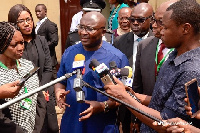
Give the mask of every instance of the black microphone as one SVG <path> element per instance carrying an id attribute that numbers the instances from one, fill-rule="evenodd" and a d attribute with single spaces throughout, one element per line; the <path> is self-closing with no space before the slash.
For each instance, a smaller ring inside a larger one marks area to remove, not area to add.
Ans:
<path id="1" fill-rule="evenodd" d="M 77 102 L 82 103 L 85 101 L 85 95 L 83 90 L 82 89 L 83 85 L 82 78 L 82 71 L 84 70 L 85 64 L 85 56 L 81 54 L 77 54 L 74 59 L 74 61 L 72 66 L 72 70 L 76 70 L 77 76 L 74 80 L 74 82 L 73 87 L 76 92 L 76 96 Z"/>
<path id="2" fill-rule="evenodd" d="M 132 81 L 133 81 L 131 77 L 132 77 L 132 68 L 128 66 L 126 66 L 123 68 L 119 69 L 116 64 L 115 61 L 111 61 L 113 62 L 109 62 L 111 63 L 109 64 L 112 69 L 110 71 L 111 74 L 120 79 L 125 86 L 133 87 L 132 86 Z M 129 93 L 133 98 L 139 102 L 141 101 L 133 94 L 129 91 L 127 89 L 127 93 Z"/>
<path id="3" fill-rule="evenodd" d="M 110 71 L 108 67 L 103 63 L 100 64 L 96 59 L 92 59 L 89 65 L 89 67 L 93 70 L 94 70 L 101 79 L 104 84 L 104 85 L 111 84 L 116 84 L 116 83 L 113 78 L 113 77 L 110 73 Z"/>

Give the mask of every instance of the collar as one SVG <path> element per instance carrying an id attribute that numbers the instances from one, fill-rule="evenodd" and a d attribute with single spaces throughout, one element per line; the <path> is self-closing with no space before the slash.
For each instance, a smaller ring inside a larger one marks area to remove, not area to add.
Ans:
<path id="1" fill-rule="evenodd" d="M 177 54 L 177 50 L 175 49 L 170 55 L 169 57 L 170 63 L 171 61 L 174 62 L 175 66 L 177 66 L 188 60 L 191 60 L 197 56 L 199 56 L 200 54 L 200 47 L 197 48 L 189 51 L 188 51 L 184 53 L 177 57 L 176 58 Z"/>
<path id="2" fill-rule="evenodd" d="M 162 42 L 162 40 L 160 38 L 158 42 L 159 46 L 160 46 Z"/>
<path id="3" fill-rule="evenodd" d="M 47 18 L 48 17 L 44 17 L 43 19 L 38 22 L 41 24 L 47 19 Z"/>
<path id="4" fill-rule="evenodd" d="M 142 38 L 142 40 L 147 38 L 149 34 L 149 32 L 144 36 L 140 38 Z M 139 37 L 138 36 L 134 34 L 134 41 L 135 41 L 139 38 L 141 37 Z"/>
<path id="5" fill-rule="evenodd" d="M 123 31 L 120 27 L 120 25 L 117 30 L 117 33 L 119 36 L 124 34 L 129 33 L 127 32 Z M 129 31 L 130 33 L 131 29 L 129 29 Z"/>

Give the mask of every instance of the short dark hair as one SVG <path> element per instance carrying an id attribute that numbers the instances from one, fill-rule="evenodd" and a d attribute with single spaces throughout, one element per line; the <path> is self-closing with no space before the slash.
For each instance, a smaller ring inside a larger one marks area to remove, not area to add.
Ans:
<path id="1" fill-rule="evenodd" d="M 120 4 L 124 3 L 124 0 L 116 0 L 116 2 L 118 2 Z"/>
<path id="2" fill-rule="evenodd" d="M 0 22 L 0 54 L 3 54 L 4 52 L 10 44 L 10 43 L 12 40 L 14 34 L 17 29 L 18 29 L 17 26 L 12 23 L 6 22 Z"/>
<path id="3" fill-rule="evenodd" d="M 173 11 L 171 15 L 171 19 L 174 20 L 177 25 L 181 25 L 182 24 L 187 23 L 191 24 L 194 30 L 194 31 L 196 34 L 199 33 L 200 29 L 200 5 L 194 0 L 181 0 L 177 2 L 176 2 L 170 6 L 168 7 L 166 11 L 170 11 L 171 10 Z"/>
<path id="4" fill-rule="evenodd" d="M 16 24 L 17 24 L 17 21 L 22 11 L 27 11 L 30 15 L 33 21 L 33 19 L 32 14 L 29 9 L 25 6 L 21 4 L 18 4 L 12 7 L 11 8 L 8 14 L 8 22 L 10 22 Z M 32 38 L 35 38 L 36 34 L 35 33 L 34 20 L 33 23 L 33 27 L 31 35 L 32 35 Z"/>
<path id="5" fill-rule="evenodd" d="M 41 6 L 42 6 L 42 7 L 47 13 L 47 7 L 43 4 L 37 4 L 36 7 Z"/>

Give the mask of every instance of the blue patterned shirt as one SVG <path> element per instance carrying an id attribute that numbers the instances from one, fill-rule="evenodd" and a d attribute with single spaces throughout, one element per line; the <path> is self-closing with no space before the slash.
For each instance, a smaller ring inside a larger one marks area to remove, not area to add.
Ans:
<path id="1" fill-rule="evenodd" d="M 187 104 L 183 101 L 186 96 L 184 84 L 194 78 L 197 78 L 198 82 L 200 82 L 200 47 L 197 48 L 189 51 L 188 51 L 177 57 L 177 52 L 176 50 L 172 52 L 169 56 L 168 60 L 163 64 L 160 70 L 160 72 L 157 78 L 156 82 L 149 107 L 154 109 L 160 112 L 162 119 L 167 119 L 172 118 L 179 117 L 185 120 L 189 120 L 190 119 L 187 115 L 184 106 Z M 155 131 L 143 123 L 141 126 L 141 131 L 142 133 L 147 132 L 155 132 Z"/>

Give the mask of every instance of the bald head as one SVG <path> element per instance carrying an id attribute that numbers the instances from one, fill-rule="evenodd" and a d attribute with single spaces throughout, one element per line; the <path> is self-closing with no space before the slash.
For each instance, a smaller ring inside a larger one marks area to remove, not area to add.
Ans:
<path id="1" fill-rule="evenodd" d="M 133 32 L 135 34 L 139 37 L 143 37 L 144 36 L 149 32 L 150 26 L 150 19 L 153 14 L 153 9 L 151 5 L 147 3 L 141 3 L 134 7 L 134 9 L 132 11 L 130 19 L 131 23 L 130 25 Z"/>
<path id="2" fill-rule="evenodd" d="M 162 15 L 162 17 L 164 13 L 169 6 L 178 1 L 179 0 L 169 0 L 169 1 L 162 3 L 157 9 L 155 13 L 158 14 Z"/>
<path id="3" fill-rule="evenodd" d="M 154 15 L 154 21 L 152 21 L 152 25 L 154 36 L 158 38 L 161 38 L 161 31 L 163 27 L 161 26 L 162 24 L 162 19 L 165 12 L 168 7 L 174 3 L 178 1 L 179 0 L 171 0 L 166 2 L 165 2 L 160 5 L 157 9 Z"/>
<path id="4" fill-rule="evenodd" d="M 106 32 L 105 28 L 106 24 L 106 19 L 101 13 L 97 12 L 89 12 L 84 15 L 83 16 L 80 21 L 80 24 L 78 29 L 78 33 L 79 35 L 83 46 L 86 51 L 94 51 L 100 48 L 102 44 L 102 38 L 105 32 Z"/>
<path id="5" fill-rule="evenodd" d="M 106 18 L 99 12 L 89 12 L 84 15 L 83 16 L 81 19 L 82 20 L 87 20 L 88 22 L 91 21 L 95 21 L 93 22 L 97 23 L 98 26 L 105 27 L 106 25 Z"/>
<path id="6" fill-rule="evenodd" d="M 129 7 L 124 7 L 122 8 L 121 8 L 118 14 L 119 15 L 121 15 L 123 13 L 131 14 L 132 9 Z"/>
<path id="7" fill-rule="evenodd" d="M 118 20 L 119 26 L 126 34 L 126 32 L 130 32 L 130 21 L 128 19 L 131 15 L 131 11 L 133 10 L 129 7 L 125 7 L 121 8 L 118 14 Z"/>
<path id="8" fill-rule="evenodd" d="M 144 14 L 145 16 L 149 16 L 153 14 L 153 9 L 151 5 L 147 3 L 141 3 L 137 5 L 137 7 L 136 5 L 132 11 L 132 13 L 137 14 Z"/>

